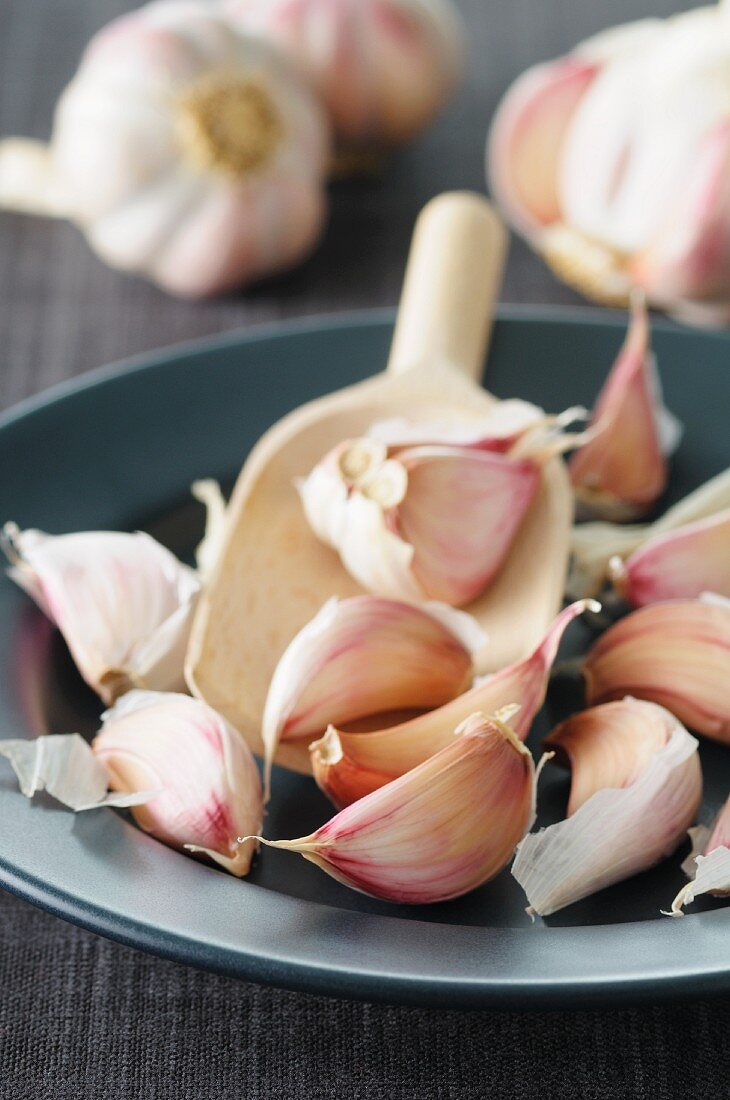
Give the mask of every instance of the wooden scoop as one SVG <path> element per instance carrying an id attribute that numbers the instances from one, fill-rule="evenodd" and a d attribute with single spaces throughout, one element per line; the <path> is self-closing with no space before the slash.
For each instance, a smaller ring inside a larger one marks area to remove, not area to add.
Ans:
<path id="1" fill-rule="evenodd" d="M 318 541 L 306 522 L 293 479 L 306 475 L 328 450 L 344 439 L 362 434 L 374 420 L 397 416 L 426 421 L 477 420 L 494 407 L 495 399 L 479 386 L 505 254 L 506 235 L 502 223 L 486 199 L 467 192 L 442 194 L 426 206 L 417 221 L 387 370 L 366 381 L 304 405 L 268 430 L 252 451 L 241 472 L 230 503 L 227 537 L 215 574 L 199 605 L 188 654 L 187 677 L 191 690 L 223 714 L 243 733 L 254 750 L 261 755 L 260 723 L 269 682 L 285 646 L 331 595 L 346 597 L 363 591 L 343 568 L 336 553 Z M 531 653 L 561 605 L 568 557 L 573 498 L 562 462 L 553 459 L 544 468 L 542 487 L 497 579 L 468 609 L 489 633 L 489 643 L 477 659 L 479 672 L 492 671 Z M 275 762 L 309 772 L 308 740 L 281 744 Z"/>

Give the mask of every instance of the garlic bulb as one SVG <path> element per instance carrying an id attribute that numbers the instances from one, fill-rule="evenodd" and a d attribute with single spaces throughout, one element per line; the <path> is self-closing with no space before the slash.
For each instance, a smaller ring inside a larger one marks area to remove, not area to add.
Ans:
<path id="1" fill-rule="evenodd" d="M 248 33 L 264 37 L 281 48 L 309 79 L 329 111 L 336 137 L 343 147 L 367 150 L 387 148 L 407 142 L 437 114 L 462 77 L 464 47 L 460 16 L 451 0 L 293 0 L 224 0 L 223 10 Z"/>
<path id="2" fill-rule="evenodd" d="M 613 304 L 625 303 L 632 287 L 642 287 L 652 303 L 692 320 L 719 322 L 730 316 L 730 115 L 727 74 L 730 63 L 730 5 L 724 0 L 718 6 L 700 8 L 663 20 L 643 20 L 602 33 L 578 45 L 567 57 L 532 68 L 510 87 L 495 116 L 488 147 L 488 172 L 494 193 L 508 218 L 564 280 L 594 299 Z"/>
<path id="3" fill-rule="evenodd" d="M 261 785 L 254 758 L 241 735 L 207 704 L 180 694 L 132 691 L 103 716 L 103 724 L 92 745 L 93 752 L 106 771 L 111 789 L 123 792 L 154 791 L 156 796 L 131 809 L 140 827 L 171 846 L 205 855 L 233 874 L 241 877 L 247 873 L 256 848 L 254 840 L 240 841 L 239 836 L 259 831 L 263 820 Z"/>
<path id="4" fill-rule="evenodd" d="M 172 553 L 144 533 L 84 532 L 55 536 L 34 530 L 21 531 L 13 524 L 5 525 L 0 545 L 12 563 L 9 574 L 61 631 L 82 677 L 108 704 L 134 686 L 166 691 L 184 687 L 183 664 L 194 611 L 201 585 L 197 573 L 180 563 Z"/>
<path id="5" fill-rule="evenodd" d="M 219 293 L 294 264 L 314 246 L 325 212 L 322 181 L 328 155 L 327 125 L 317 101 L 296 73 L 265 43 L 245 36 L 213 5 L 197 0 L 160 0 L 110 23 L 88 45 L 77 73 L 58 103 L 50 148 L 16 140 L 0 143 L 0 206 L 68 217 L 82 228 L 94 250 L 112 266 L 146 276 L 172 293 L 193 297 Z"/>
<path id="6" fill-rule="evenodd" d="M 394 781 L 349 806 L 309 836 L 289 841 L 263 841 L 265 845 L 297 852 L 346 886 L 385 900 L 414 904 L 433 903 L 462 895 L 494 877 L 509 861 L 517 844 L 534 818 L 534 768 L 531 754 L 502 720 L 474 714 L 455 730 L 450 744 L 425 762 Z"/>

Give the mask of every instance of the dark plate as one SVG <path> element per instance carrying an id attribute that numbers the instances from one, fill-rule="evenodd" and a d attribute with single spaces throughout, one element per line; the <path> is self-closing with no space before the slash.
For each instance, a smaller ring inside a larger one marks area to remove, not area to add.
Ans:
<path id="1" fill-rule="evenodd" d="M 163 847 L 113 810 L 74 815 L 41 796 L 31 804 L 19 794 L 8 765 L 0 761 L 0 883 L 64 918 L 134 946 L 241 977 L 322 993 L 438 1005 L 561 1005 L 698 995 L 730 990 L 730 911 L 708 902 L 680 921 L 659 916 L 684 880 L 679 867 L 686 848 L 659 867 L 532 926 L 524 911 L 524 898 L 508 872 L 464 899 L 428 908 L 396 908 L 350 892 L 295 855 L 266 850 L 249 880 L 242 882 Z M 384 364 L 393 319 L 381 314 L 299 324 L 230 336 L 156 354 L 82 379 L 22 405 L 0 419 L 0 518 L 53 531 L 146 527 L 186 556 L 201 532 L 201 509 L 188 501 L 187 488 L 196 477 L 213 475 L 229 485 L 257 436 L 282 414 L 314 396 L 364 378 Z M 624 317 L 575 311 L 506 310 L 501 313 L 487 370 L 488 386 L 501 396 L 520 395 L 555 411 L 576 401 L 590 404 L 623 336 Z M 0 730 L 3 736 L 74 730 L 93 733 L 100 708 L 80 681 L 57 634 L 11 582 L 0 580 Z M 658 323 L 654 339 L 669 404 L 685 421 L 686 433 L 673 470 L 673 499 L 728 465 L 727 415 L 730 404 L 730 339 Z M 311 780 L 281 772 L 266 827 L 270 837 L 299 836 L 325 820 L 332 811 Z M 718 808 L 730 785 L 730 753 L 705 741 L 701 747 L 706 778 L 705 819 Z M 564 810 L 568 779 L 560 770 L 548 768 L 541 784 L 541 821 L 555 820 Z M 552 692 L 532 745 L 577 702 L 569 686 Z M 587 643 L 587 629 L 579 626 L 569 636 L 572 650 Z"/>

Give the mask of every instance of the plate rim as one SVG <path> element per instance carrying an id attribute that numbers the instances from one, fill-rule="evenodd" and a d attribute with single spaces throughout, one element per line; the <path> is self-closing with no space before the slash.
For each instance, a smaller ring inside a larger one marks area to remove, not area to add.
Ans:
<path id="1" fill-rule="evenodd" d="M 499 1004 L 505 1007 L 555 1007 L 569 996 L 572 1004 L 587 1005 L 720 994 L 730 989 L 730 967 L 721 964 L 679 974 L 655 968 L 654 972 L 580 981 L 574 975 L 565 981 L 489 980 L 482 975 L 477 979 L 384 973 L 380 971 L 327 966 L 320 962 L 259 956 L 179 934 L 173 930 L 142 923 L 52 886 L 0 857 L 0 885 L 53 914 L 111 939 L 181 962 L 255 981 L 315 993 L 401 1003 L 480 1007 Z M 252 326 L 171 345 L 128 357 L 61 382 L 14 405 L 0 414 L 0 432 L 45 408 L 73 398 L 77 394 L 190 357 L 280 337 L 393 324 L 394 309 L 369 309 L 318 315 Z M 581 307 L 521 306 L 499 306 L 497 319 L 510 322 L 574 324 L 622 329 L 625 325 L 624 313 Z M 687 940 L 681 928 L 727 926 L 730 908 L 692 915 L 691 921 L 667 921 L 663 938 L 681 951 Z M 346 912 L 350 921 L 386 921 L 404 924 L 398 917 L 382 917 L 331 908 L 309 900 L 275 894 L 279 905 L 317 907 L 331 913 Z M 601 929 L 621 930 L 641 941 L 655 921 L 588 926 L 592 939 L 601 938 Z M 654 332 L 695 334 L 674 321 L 653 321 Z M 527 934 L 531 929 L 492 928 L 506 939 Z M 550 936 L 562 938 L 577 934 L 577 927 L 549 928 Z M 702 331 L 702 338 L 728 341 L 727 333 Z M 428 922 L 428 928 L 458 928 L 469 927 Z"/>

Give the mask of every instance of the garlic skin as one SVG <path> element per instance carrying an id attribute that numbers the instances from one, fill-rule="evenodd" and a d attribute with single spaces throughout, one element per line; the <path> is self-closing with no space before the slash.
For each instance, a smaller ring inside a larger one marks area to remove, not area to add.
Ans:
<path id="1" fill-rule="evenodd" d="M 600 606 L 591 601 L 580 601 L 563 610 L 556 618 L 540 644 L 530 656 L 490 676 L 480 678 L 471 689 L 439 707 L 403 722 L 370 732 L 359 733 L 335 729 L 332 724 L 324 737 L 310 746 L 312 771 L 317 784 L 338 808 L 343 808 L 416 767 L 451 743 L 454 729 L 476 711 L 495 715 L 511 705 L 517 709 L 508 722 L 516 736 L 524 740 L 545 698 L 551 668 L 564 632 L 571 622 L 587 609 L 598 610 Z"/>
<path id="2" fill-rule="evenodd" d="M 610 560 L 617 556 L 627 558 L 649 541 L 730 509 L 730 468 L 712 478 L 667 510 L 662 517 L 650 524 L 638 524 L 622 526 L 606 522 L 594 522 L 577 525 L 573 529 L 571 549 L 572 555 L 566 593 L 573 599 L 596 595 L 601 589 L 608 575 Z"/>
<path id="3" fill-rule="evenodd" d="M 389 445 L 374 435 L 345 441 L 327 453 L 306 478 L 297 483 L 305 515 L 315 535 L 338 551 L 344 567 L 366 590 L 382 596 L 418 602 L 430 599 L 461 607 L 483 593 L 499 571 L 540 486 L 542 463 L 574 442 L 576 436 L 560 434 L 564 418 L 548 418 L 543 415 L 532 429 L 529 420 L 517 431 L 511 421 L 507 430 L 513 440 L 506 453 L 501 452 L 510 436 L 488 434 L 498 428 L 493 424 L 485 425 L 481 436 L 479 426 L 408 426 L 413 434 L 463 431 L 464 445 L 441 443 L 438 439 L 409 446 Z M 384 431 L 402 436 L 406 428 L 391 424 Z M 571 420 L 577 410 L 569 410 Z"/>
<path id="4" fill-rule="evenodd" d="M 589 297 L 612 305 L 625 304 L 631 289 L 639 286 L 653 303 L 692 322 L 717 323 L 728 319 L 730 291 L 730 124 L 724 75 L 729 58 L 726 2 L 659 20 L 642 20 L 604 32 L 578 45 L 567 57 L 530 69 L 511 86 L 495 114 L 488 147 L 488 172 L 493 191 L 508 219 L 562 279 Z"/>
<path id="5" fill-rule="evenodd" d="M 730 508 L 722 513 L 649 540 L 624 561 L 617 555 L 609 560 L 609 576 L 615 588 L 626 601 L 636 607 L 675 598 L 696 598 L 708 590 L 730 599 Z"/>
<path id="6" fill-rule="evenodd" d="M 730 601 L 703 597 L 696 600 L 674 600 L 649 605 L 633 612 L 609 628 L 594 644 L 586 656 L 583 667 L 589 705 L 622 698 L 628 694 L 657 703 L 665 707 L 691 729 L 724 743 L 730 743 L 730 697 L 727 686 L 730 675 Z"/>
<path id="7" fill-rule="evenodd" d="M 160 792 L 155 798 L 131 810 L 140 827 L 171 847 L 203 854 L 235 876 L 246 875 L 257 846 L 253 840 L 239 841 L 240 835 L 260 832 L 263 816 L 261 785 L 255 761 L 243 738 L 207 704 L 180 694 L 132 691 L 102 716 L 102 727 L 92 743 L 94 754 L 106 770 L 111 788 L 125 793 L 151 789 Z"/>
<path id="8" fill-rule="evenodd" d="M 195 572 L 179 562 L 174 555 L 145 533 L 85 532 L 54 536 L 35 530 L 20 531 L 14 524 L 6 524 L 0 544 L 11 563 L 8 573 L 60 630 L 82 677 L 107 705 L 133 686 L 162 690 L 182 688 L 184 658 L 200 582 Z"/>
<path id="9" fill-rule="evenodd" d="M 665 915 L 683 916 L 683 906 L 691 904 L 697 896 L 708 893 L 716 897 L 730 897 L 730 796 L 717 816 L 711 831 L 700 828 L 688 831 L 693 840 L 693 852 L 682 867 L 693 879 L 678 894 L 672 904 L 671 911 Z M 704 843 L 697 849 L 694 834 L 701 834 Z"/>
<path id="10" fill-rule="evenodd" d="M 159 791 L 139 791 L 122 794 L 107 794 L 108 780 L 106 771 L 96 758 L 87 742 L 78 733 L 62 735 L 45 735 L 30 739 L 14 739 L 0 740 L 0 755 L 9 761 L 17 777 L 21 791 L 29 799 L 43 789 L 57 801 L 76 812 L 104 807 L 131 807 L 150 801 Z"/>
<path id="11" fill-rule="evenodd" d="M 675 450 L 681 437 L 681 428 L 676 420 L 663 405 L 656 363 L 650 351 L 649 321 L 643 299 L 633 300 L 629 327 L 625 342 L 597 399 L 591 423 L 596 432 L 570 457 L 569 470 L 577 501 L 591 513 L 605 518 L 622 520 L 636 518 L 650 508 L 664 491 L 667 481 L 667 456 Z"/>
<path id="12" fill-rule="evenodd" d="M 272 48 L 239 32 L 216 5 L 190 0 L 159 0 L 112 22 L 95 36 L 84 53 L 78 72 L 58 101 L 50 148 L 15 140 L 0 144 L 0 206 L 65 216 L 80 226 L 94 251 L 111 266 L 145 276 L 173 294 L 194 298 L 220 293 L 293 265 L 312 249 L 325 215 L 322 182 L 328 155 L 327 125 L 320 107 L 306 85 Z"/>
<path id="13" fill-rule="evenodd" d="M 248 34 L 259 35 L 279 47 L 310 81 L 328 111 L 339 144 L 348 149 L 379 150 L 403 144 L 411 139 L 437 115 L 461 80 L 464 68 L 464 33 L 459 13 L 451 0 L 363 0 L 334 3 L 323 0 L 224 0 L 223 11 Z"/>
<path id="14" fill-rule="evenodd" d="M 271 767 L 279 741 L 321 735 L 330 722 L 345 723 L 366 717 L 409 708 L 435 707 L 451 700 L 472 683 L 474 654 L 482 648 L 487 639 L 474 619 L 465 613 L 433 603 L 420 607 L 369 595 L 340 600 L 332 597 L 290 643 L 274 671 L 265 705 L 262 723 L 267 795 Z"/>
<path id="15" fill-rule="evenodd" d="M 457 729 L 451 743 L 418 767 L 347 807 L 309 836 L 289 841 L 263 841 L 266 845 L 297 852 L 343 884 L 371 896 L 406 904 L 428 904 L 460 896 L 494 877 L 507 863 L 534 816 L 534 766 L 529 752 L 504 722 L 475 714 Z"/>
<path id="16" fill-rule="evenodd" d="M 601 735 L 601 706 L 555 737 L 558 743 L 564 739 L 576 771 L 587 763 L 589 778 L 580 780 L 571 817 L 526 836 L 519 846 L 511 872 L 527 894 L 530 915 L 547 916 L 587 896 L 650 867 L 674 852 L 696 812 L 702 795 L 702 778 L 695 740 L 669 712 L 653 704 L 627 698 L 610 712 L 608 733 Z M 619 749 L 612 745 L 614 730 L 622 724 L 624 728 Z M 605 775 L 601 773 L 601 756 L 605 754 Z M 597 746 L 589 743 L 592 738 L 600 738 Z M 620 715 L 615 708 L 624 706 Z"/>
<path id="17" fill-rule="evenodd" d="M 195 499 L 205 506 L 206 516 L 204 537 L 195 550 L 195 557 L 197 572 L 202 581 L 207 584 L 212 576 L 222 549 L 227 529 L 227 505 L 218 482 L 213 479 L 200 479 L 191 484 L 191 493 Z"/>

